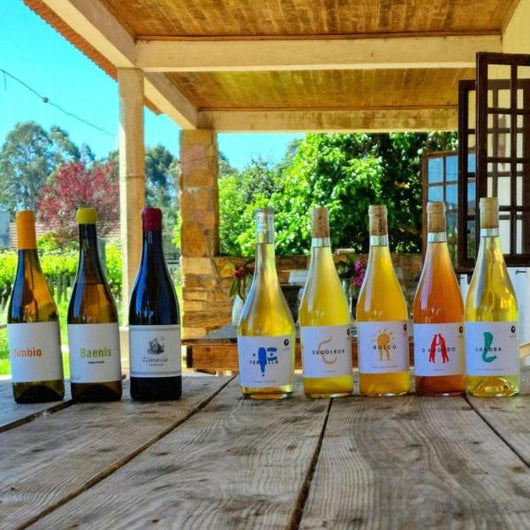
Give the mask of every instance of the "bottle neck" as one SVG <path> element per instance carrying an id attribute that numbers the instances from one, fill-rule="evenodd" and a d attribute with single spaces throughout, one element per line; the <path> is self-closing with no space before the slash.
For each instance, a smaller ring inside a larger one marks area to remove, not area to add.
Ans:
<path id="1" fill-rule="evenodd" d="M 483 227 L 480 232 L 480 239 L 479 250 L 477 256 L 477 264 L 484 261 L 489 257 L 494 259 L 496 262 L 504 264 L 504 257 L 501 245 L 498 228 L 490 228 L 484 229 Z"/>
<path id="2" fill-rule="evenodd" d="M 82 280 L 86 283 L 104 283 L 104 277 L 100 263 L 97 239 L 96 224 L 79 224 L 79 245 L 80 249 L 78 274 L 76 281 L 80 281 L 80 273 L 84 274 Z"/>
<path id="3" fill-rule="evenodd" d="M 145 230 L 143 233 L 143 239 L 140 266 L 140 272 L 145 272 L 148 270 L 153 270 L 158 272 L 152 277 L 160 277 L 161 275 L 165 275 L 166 268 L 162 242 L 162 235 L 160 231 Z"/>
<path id="4" fill-rule="evenodd" d="M 312 237 L 312 240 L 311 245 L 313 249 L 316 248 L 328 248 L 331 252 L 331 247 L 330 238 L 328 237 Z"/>
<path id="5" fill-rule="evenodd" d="M 278 281 L 277 277 L 274 244 L 270 243 L 257 243 L 256 250 L 256 263 L 255 268 L 257 280 L 264 279 L 268 281 Z"/>
<path id="6" fill-rule="evenodd" d="M 445 231 L 441 232 L 428 232 L 427 238 L 427 242 L 428 244 L 433 243 L 446 243 L 447 241 L 447 235 Z"/>
<path id="7" fill-rule="evenodd" d="M 493 228 L 481 228 L 480 232 L 480 236 L 481 238 L 494 237 L 499 237 L 499 229 L 500 228 L 497 227 Z"/>
<path id="8" fill-rule="evenodd" d="M 370 245 L 370 250 L 374 247 L 386 247 L 388 248 L 389 243 L 388 238 L 388 234 L 383 234 L 385 235 L 370 235 L 369 243 Z"/>

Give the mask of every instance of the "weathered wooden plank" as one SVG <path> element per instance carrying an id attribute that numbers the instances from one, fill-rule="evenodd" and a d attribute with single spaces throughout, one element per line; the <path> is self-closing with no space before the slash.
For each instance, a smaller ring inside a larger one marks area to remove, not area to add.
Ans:
<path id="1" fill-rule="evenodd" d="M 66 385 L 67 391 L 66 400 L 48 403 L 26 404 L 17 404 L 13 397 L 11 381 L 2 381 L 0 384 L 0 433 L 16 427 L 33 420 L 38 417 L 66 408 L 72 404 L 70 399 L 69 384 Z"/>
<path id="2" fill-rule="evenodd" d="M 310 469 L 328 411 L 329 400 L 306 400 L 298 393 L 293 399 L 276 402 L 258 402 L 241 399 L 238 383 L 236 379 L 199 413 L 114 474 L 36 523 L 32 528 L 62 528 L 66 527 L 127 529 L 152 527 L 163 528 L 289 528 L 297 509 L 298 499 Z"/>
<path id="3" fill-rule="evenodd" d="M 93 404 L 77 404 L 55 414 L 34 421 L 0 435 L 0 528 L 5 529 L 25 525 L 70 499 L 116 470 L 174 428 L 205 403 L 228 382 L 229 378 L 193 377 L 184 380 L 184 397 L 181 401 L 171 402 L 139 403 L 124 398 L 121 402 Z"/>
<path id="4" fill-rule="evenodd" d="M 462 528 L 530 528 L 530 471 L 462 398 L 424 398 L 409 396 L 390 400 L 353 398 L 334 402 L 329 415 L 326 431 L 300 527 L 305 529 L 326 528 L 429 529 Z"/>
<path id="5" fill-rule="evenodd" d="M 529 420 L 530 414 L 530 367 L 524 367 L 522 374 L 522 390 L 521 395 L 512 398 L 494 399 L 472 398 L 467 398 L 471 405 L 478 413 L 521 458 L 530 467 L 530 424 Z"/>
<path id="6" fill-rule="evenodd" d="M 186 342 L 187 349 L 186 358 L 187 367 L 190 368 L 204 370 L 220 370 L 239 371 L 237 344 L 234 338 L 233 342 L 223 338 L 213 339 L 204 338 Z M 295 353 L 295 369 L 302 369 L 300 343 L 297 341 Z M 358 367 L 357 340 L 352 340 L 352 361 L 354 369 Z M 413 343 L 410 342 L 409 356 L 411 366 L 413 363 Z"/>

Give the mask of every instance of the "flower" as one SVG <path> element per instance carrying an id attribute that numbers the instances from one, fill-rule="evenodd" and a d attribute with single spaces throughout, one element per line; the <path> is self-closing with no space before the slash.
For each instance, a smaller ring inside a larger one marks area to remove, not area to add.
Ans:
<path id="1" fill-rule="evenodd" d="M 366 271 L 366 261 L 363 259 L 358 259 L 354 264 L 353 271 L 350 280 L 353 287 L 359 288 L 362 286 L 364 279 Z"/>
<path id="2" fill-rule="evenodd" d="M 246 298 L 249 281 L 253 274 L 253 266 L 251 266 L 254 260 L 249 260 L 241 265 L 236 265 L 234 268 L 234 280 L 231 287 L 229 295 L 232 297 L 238 296 L 240 298 L 244 301 Z"/>

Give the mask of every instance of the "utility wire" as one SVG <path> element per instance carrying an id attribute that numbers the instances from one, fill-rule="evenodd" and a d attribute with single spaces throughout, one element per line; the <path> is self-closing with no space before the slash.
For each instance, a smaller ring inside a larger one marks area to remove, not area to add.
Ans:
<path id="1" fill-rule="evenodd" d="M 48 97 L 42 95 L 33 88 L 23 81 L 7 71 L 0 67 L 0 72 L 4 73 L 4 89 L 7 90 L 6 76 L 9 77 L 23 86 L 29 91 L 38 97 L 42 102 L 50 105 L 57 109 L 61 112 L 91 127 L 112 137 L 117 136 L 95 124 L 90 122 L 83 118 L 75 114 L 68 111 L 59 105 L 50 100 Z"/>

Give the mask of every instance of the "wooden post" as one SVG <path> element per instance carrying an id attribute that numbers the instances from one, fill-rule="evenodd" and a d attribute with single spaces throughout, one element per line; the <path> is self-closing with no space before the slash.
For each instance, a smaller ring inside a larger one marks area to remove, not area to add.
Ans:
<path id="1" fill-rule="evenodd" d="M 140 258 L 142 234 L 140 212 L 145 202 L 145 169 L 143 112 L 144 96 L 144 82 L 143 73 L 140 69 L 130 68 L 118 68 L 118 74 L 120 109 L 119 156 L 120 200 L 120 217 L 122 256 L 122 296 L 123 304 L 127 306 L 130 293 Z"/>

